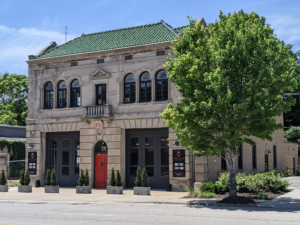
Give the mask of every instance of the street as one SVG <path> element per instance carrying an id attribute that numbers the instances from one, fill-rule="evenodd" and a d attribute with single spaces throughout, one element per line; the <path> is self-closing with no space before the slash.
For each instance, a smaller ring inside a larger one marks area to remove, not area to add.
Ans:
<path id="1" fill-rule="evenodd" d="M 64 202 L 16 202 L 4 201 L 0 203 L 0 224 L 42 224 L 46 225 L 61 224 L 67 225 L 82 224 L 182 224 L 247 224 L 255 225 L 266 224 L 299 224 L 300 213 L 300 209 L 292 209 L 286 210 L 282 209 L 256 208 L 217 207 L 192 207 L 184 205 L 166 204 L 127 203 L 86 203 Z"/>

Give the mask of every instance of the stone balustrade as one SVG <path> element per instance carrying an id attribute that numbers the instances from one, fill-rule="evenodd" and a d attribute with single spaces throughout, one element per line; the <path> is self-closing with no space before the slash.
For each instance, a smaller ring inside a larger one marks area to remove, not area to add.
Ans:
<path id="1" fill-rule="evenodd" d="M 90 106 L 86 106 L 84 107 L 88 110 L 87 111 L 86 117 L 110 117 L 111 112 L 111 108 L 112 106 L 107 104 L 105 105 L 98 105 Z"/>

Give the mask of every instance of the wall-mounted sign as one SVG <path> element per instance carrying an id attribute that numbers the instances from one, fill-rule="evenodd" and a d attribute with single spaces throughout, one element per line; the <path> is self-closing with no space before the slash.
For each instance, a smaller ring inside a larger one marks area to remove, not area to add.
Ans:
<path id="1" fill-rule="evenodd" d="M 30 175 L 36 175 L 37 165 L 37 152 L 28 152 L 28 171 Z"/>
<path id="2" fill-rule="evenodd" d="M 100 135 L 102 133 L 103 129 L 103 125 L 102 121 L 96 121 L 96 127 L 97 135 Z"/>
<path id="3" fill-rule="evenodd" d="M 185 150 L 173 150 L 173 177 L 185 177 Z"/>

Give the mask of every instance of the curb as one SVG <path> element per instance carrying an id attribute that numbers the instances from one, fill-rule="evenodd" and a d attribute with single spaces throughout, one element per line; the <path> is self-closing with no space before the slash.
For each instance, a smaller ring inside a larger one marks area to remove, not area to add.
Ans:
<path id="1" fill-rule="evenodd" d="M 234 204 L 218 203 L 209 203 L 195 202 L 191 202 L 186 204 L 192 206 L 197 206 L 197 205 L 201 206 L 205 206 L 210 207 L 210 206 L 223 207 L 244 207 L 261 208 L 277 208 L 273 206 L 264 206 L 256 204 Z"/>

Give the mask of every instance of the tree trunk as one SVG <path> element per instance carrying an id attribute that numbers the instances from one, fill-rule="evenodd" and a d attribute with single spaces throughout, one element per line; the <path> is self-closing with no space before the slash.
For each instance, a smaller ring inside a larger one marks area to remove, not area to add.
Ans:
<path id="1" fill-rule="evenodd" d="M 236 191 L 236 175 L 235 158 L 235 153 L 231 151 L 230 154 L 230 177 L 229 182 L 230 186 L 229 193 L 229 197 L 235 197 L 237 196 Z"/>

